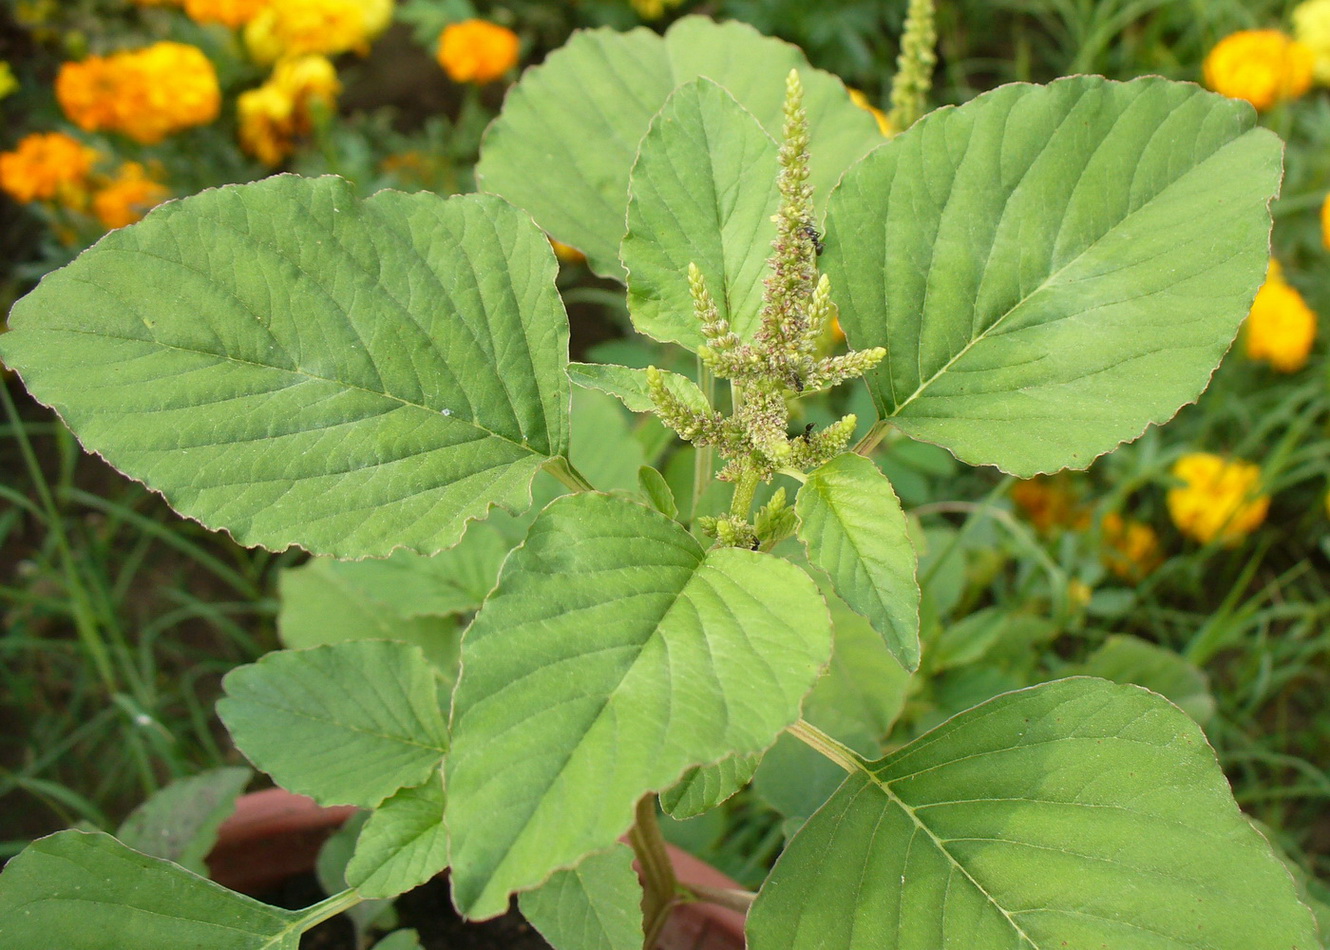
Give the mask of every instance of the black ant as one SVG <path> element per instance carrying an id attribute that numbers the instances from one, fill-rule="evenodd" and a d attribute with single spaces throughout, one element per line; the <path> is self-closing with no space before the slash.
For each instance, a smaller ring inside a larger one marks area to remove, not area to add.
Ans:
<path id="1" fill-rule="evenodd" d="M 816 255 L 821 256 L 825 249 L 825 245 L 821 238 L 822 237 L 814 226 L 811 221 L 804 221 L 798 232 L 807 237 L 812 244 Z"/>

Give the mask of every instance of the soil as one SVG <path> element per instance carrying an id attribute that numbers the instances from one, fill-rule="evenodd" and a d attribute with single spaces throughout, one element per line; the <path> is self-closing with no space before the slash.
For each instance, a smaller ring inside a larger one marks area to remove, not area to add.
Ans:
<path id="1" fill-rule="evenodd" d="M 395 929 L 415 929 L 425 950 L 551 950 L 550 945 L 527 923 L 514 906 L 502 917 L 479 923 L 467 923 L 457 915 L 452 905 L 446 878 L 438 877 L 399 898 L 395 903 L 398 920 Z M 301 950 L 358 950 L 350 923 L 342 918 L 334 918 L 306 933 L 301 940 Z M 292 879 L 276 891 L 262 895 L 260 899 L 273 905 L 294 909 L 311 905 L 325 897 L 312 873 Z"/>

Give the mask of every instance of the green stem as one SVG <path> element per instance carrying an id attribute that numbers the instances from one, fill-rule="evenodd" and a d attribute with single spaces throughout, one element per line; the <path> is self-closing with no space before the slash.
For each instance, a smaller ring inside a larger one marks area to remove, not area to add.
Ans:
<path id="1" fill-rule="evenodd" d="M 889 423 L 884 419 L 876 422 L 865 436 L 855 445 L 853 452 L 865 457 L 869 457 L 884 438 L 889 427 Z"/>
<path id="2" fill-rule="evenodd" d="M 635 821 L 629 832 L 629 841 L 636 855 L 643 880 L 643 921 L 645 937 L 644 948 L 654 947 L 672 908 L 677 901 L 678 886 L 656 815 L 656 798 L 652 793 L 642 797 L 637 803 Z"/>
<path id="3" fill-rule="evenodd" d="M 758 473 L 750 468 L 746 467 L 735 484 L 731 508 L 731 514 L 746 521 L 749 516 L 759 480 Z"/>
<path id="4" fill-rule="evenodd" d="M 303 933 L 360 903 L 364 900 L 355 889 L 349 888 L 301 911 L 293 926 Z"/>
<path id="5" fill-rule="evenodd" d="M 557 456 L 544 464 L 545 470 L 567 487 L 576 492 L 595 491 L 595 487 L 565 458 Z"/>
<path id="6" fill-rule="evenodd" d="M 849 773 L 866 770 L 866 761 L 851 749 L 805 721 L 800 719 L 785 730 L 835 763 Z"/>
<path id="7" fill-rule="evenodd" d="M 738 889 L 710 887 L 703 885 L 685 885 L 685 889 L 698 901 L 710 903 L 746 914 L 757 896 L 754 892 Z"/>
<path id="8" fill-rule="evenodd" d="M 710 445 L 695 447 L 692 507 L 689 520 L 694 521 L 698 518 L 700 502 L 703 494 L 711 482 L 714 472 L 714 448 Z M 699 358 L 697 363 L 699 387 L 706 399 L 707 405 L 714 406 L 715 388 L 715 379 L 711 370 Z"/>

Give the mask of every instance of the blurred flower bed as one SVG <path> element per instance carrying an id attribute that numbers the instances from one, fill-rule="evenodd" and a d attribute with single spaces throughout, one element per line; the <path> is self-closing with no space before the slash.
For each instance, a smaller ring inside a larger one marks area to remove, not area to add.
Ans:
<path id="1" fill-rule="evenodd" d="M 939 0 L 934 105 L 960 102 L 1003 82 L 1098 71 L 1118 80 L 1157 72 L 1248 101 L 1288 144 L 1283 194 L 1276 204 L 1270 271 L 1237 342 L 1199 403 L 1085 471 L 1018 482 L 991 470 L 968 470 L 934 447 L 888 439 L 880 462 L 917 523 L 927 656 L 892 742 L 996 692 L 1070 672 L 1086 672 L 1111 639 L 1125 634 L 1157 647 L 1194 675 L 1215 711 L 1206 725 L 1244 804 L 1323 875 L 1330 871 L 1330 405 L 1323 321 L 1330 303 L 1330 0 L 1059 4 L 1033 0 Z M 806 48 L 814 64 L 841 75 L 889 136 L 893 131 L 881 111 L 894 67 L 904 1 L 842 0 L 817 7 L 788 0 L 589 0 L 565 3 L 414 0 L 17 0 L 0 14 L 0 296 L 6 305 L 110 229 L 127 226 L 162 201 L 279 172 L 344 175 L 365 195 L 386 187 L 452 193 L 475 189 L 472 169 L 486 125 L 519 75 L 581 27 L 660 28 L 690 11 L 743 19 Z M 4 565 L 30 565 L 1 580 L 8 617 L 33 601 L 38 577 L 63 599 L 73 576 L 54 551 L 52 520 L 85 518 L 91 502 L 75 500 L 75 477 L 50 476 L 68 489 L 49 506 L 36 504 L 44 472 L 84 465 L 55 422 L 23 406 L 11 413 L 4 458 L 18 460 L 22 420 L 32 426 L 45 462 L 9 465 L 3 484 L 17 514 L 0 522 L 0 533 L 28 547 Z M 5 758 L 0 794 L 38 798 L 63 823 L 120 807 L 126 790 L 70 791 L 39 753 L 25 748 Z M 622 294 L 586 272 L 575 249 L 556 245 L 578 346 L 587 348 L 627 326 Z M 171 772 L 227 759 L 220 748 L 175 761 L 148 746 L 129 799 Z M 730 828 L 679 831 L 724 864 Z M 39 637 L 10 646 L 32 676 L 51 675 Z M 242 570 L 255 603 L 271 592 L 268 561 Z M 649 347 L 610 340 L 605 360 L 651 362 Z M 141 491 L 124 505 L 167 522 Z M 270 644 L 261 636 L 235 654 L 236 663 Z M 171 731 L 174 707 L 149 711 Z M 247 558 L 218 539 L 228 560 Z M 269 601 L 254 628 L 272 619 Z"/>

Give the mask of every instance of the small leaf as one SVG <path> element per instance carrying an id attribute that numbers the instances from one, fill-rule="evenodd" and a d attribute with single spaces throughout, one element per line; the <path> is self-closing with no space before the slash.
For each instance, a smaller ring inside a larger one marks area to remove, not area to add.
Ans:
<path id="1" fill-rule="evenodd" d="M 355 853 L 345 870 L 347 883 L 367 898 L 390 898 L 419 886 L 444 869 L 447 864 L 447 833 L 443 822 L 444 792 L 440 777 L 436 776 L 419 787 L 402 789 L 377 808 L 370 817 L 357 840 Z"/>
<path id="2" fill-rule="evenodd" d="M 852 608 L 867 618 L 900 663 L 909 671 L 919 667 L 919 621 L 920 593 L 916 575 L 916 555 L 908 535 L 906 519 L 891 485 L 871 461 L 853 453 L 844 453 L 809 474 L 795 501 L 799 522 L 798 534 L 807 549 L 810 562 L 828 573 L 838 595 Z"/>
<path id="3" fill-rule="evenodd" d="M 543 886 L 519 896 L 519 910 L 555 950 L 640 950 L 644 940 L 641 907 L 642 890 L 632 866 L 633 854 L 628 847 L 617 843 L 608 851 L 590 855 L 573 869 L 555 873 Z"/>
<path id="4" fill-rule="evenodd" d="M 422 950 L 418 932 L 413 929 L 400 929 L 387 934 L 373 945 L 372 950 Z"/>
<path id="5" fill-rule="evenodd" d="M 373 808 L 400 788 L 420 785 L 438 766 L 447 744 L 446 730 L 437 702 L 433 670 L 416 646 L 390 641 L 352 641 L 305 650 L 275 652 L 229 673 L 222 682 L 226 695 L 216 707 L 238 748 L 259 768 L 269 773 L 281 786 L 325 805 L 347 804 Z"/>
<path id="6" fill-rule="evenodd" d="M 487 131 L 477 172 L 484 189 L 530 211 L 538 224 L 553 236 L 584 251 L 595 273 L 624 280 L 624 271 L 617 257 L 624 229 L 630 170 L 653 117 L 677 87 L 704 75 L 719 84 L 756 117 L 773 138 L 781 133 L 785 78 L 792 68 L 800 70 L 814 148 L 811 181 L 820 204 L 847 167 L 883 140 L 872 117 L 852 103 L 844 86 L 832 75 L 810 67 L 801 50 L 736 21 L 720 23 L 694 15 L 675 21 L 663 37 L 643 28 L 622 33 L 608 28 L 579 32 L 538 66 L 527 70 L 507 95 L 501 114 Z"/>
<path id="7" fill-rule="evenodd" d="M 572 381 L 580 387 L 592 389 L 615 396 L 629 409 L 635 412 L 651 412 L 655 408 L 649 394 L 646 370 L 610 364 L 570 363 L 568 373 Z M 668 370 L 659 370 L 666 388 L 691 408 L 706 412 L 711 408 L 704 395 L 695 383 L 686 377 Z"/>
<path id="8" fill-rule="evenodd" d="M 672 491 L 661 473 L 650 466 L 644 465 L 639 468 L 639 487 L 655 509 L 671 519 L 676 519 L 678 515 L 678 508 Z"/>
<path id="9" fill-rule="evenodd" d="M 172 861 L 195 873 L 206 876 L 207 870 L 204 860 L 216 841 L 218 828 L 233 812 L 236 800 L 254 775 L 247 767 L 227 767 L 210 770 L 174 781 L 154 794 L 130 814 L 117 830 L 116 837 L 127 846 L 148 855 Z"/>
<path id="10" fill-rule="evenodd" d="M 854 347 L 886 346 L 888 355 L 867 378 L 880 414 L 909 435 L 945 446 L 971 464 L 991 464 L 1022 478 L 1067 467 L 1086 468 L 1094 458 L 1170 418 L 1203 390 L 1247 312 L 1268 265 L 1271 202 L 1281 178 L 1280 141 L 1257 123 L 1250 105 L 1207 92 L 1195 85 L 1151 77 L 1123 83 L 1079 75 L 1041 87 L 1015 83 L 930 114 L 847 172 L 829 203 L 824 261 L 846 333 Z"/>
<path id="11" fill-rule="evenodd" d="M 1140 688 L 1077 677 L 1006 694 L 965 712 L 845 780 L 840 790 L 796 834 L 776 864 L 747 919 L 750 950 L 970 947 L 1046 950 L 1105 946 L 1152 950 L 1202 946 L 1208 950 L 1288 950 L 1316 945 L 1311 913 L 1297 902 L 1292 881 L 1268 845 L 1240 814 L 1212 750 L 1193 721 L 1161 698 Z"/>
<path id="12" fill-rule="evenodd" d="M 715 764 L 692 767 L 677 783 L 660 794 L 660 804 L 663 810 L 673 818 L 682 821 L 705 813 L 734 795 L 748 784 L 762 759 L 761 755 L 728 756 Z"/>
<path id="13" fill-rule="evenodd" d="M 698 266 L 719 314 L 743 340 L 750 339 L 760 319 L 767 261 L 776 232 L 772 215 L 780 200 L 776 187 L 777 146 L 755 117 L 715 82 L 703 77 L 676 88 L 654 119 L 641 144 L 631 175 L 627 233 L 619 253 L 628 274 L 629 308 L 635 329 L 651 337 L 695 350 L 705 341 L 694 313 L 688 277 L 690 262 Z"/>
<path id="14" fill-rule="evenodd" d="M 65 831 L 35 841 L 9 862 L 0 876 L 0 946 L 16 950 L 54 948 L 61 950 L 104 950 L 111 946 L 148 950 L 178 950 L 185 947 L 205 947 L 211 950 L 297 950 L 300 937 L 299 914 L 266 905 L 231 891 L 171 863 L 132 850 L 105 833 Z"/>
<path id="15" fill-rule="evenodd" d="M 799 706 L 831 650 L 826 608 L 806 574 L 774 556 L 733 549 L 705 550 L 683 527 L 649 508 L 613 497 L 585 492 L 554 501 L 535 520 L 526 540 L 507 560 L 499 583 L 463 640 L 463 672 L 453 699 L 453 745 L 446 763 L 454 902 L 465 915 L 480 918 L 502 913 L 511 892 L 538 886 L 555 870 L 575 866 L 585 854 L 609 847 L 631 825 L 634 803 L 645 793 L 670 786 L 692 765 L 763 751 L 799 713 Z"/>
<path id="16" fill-rule="evenodd" d="M 451 545 L 494 504 L 517 510 L 527 507 L 532 476 L 547 459 L 568 451 L 567 319 L 553 282 L 558 269 L 547 241 L 526 215 L 492 195 L 450 197 L 384 191 L 361 201 L 348 181 L 283 175 L 246 185 L 221 187 L 161 206 L 135 225 L 111 233 L 16 304 L 0 348 L 5 363 L 21 373 L 33 396 L 56 409 L 88 449 L 158 491 L 183 515 L 231 532 L 241 543 L 280 549 L 296 543 L 313 552 L 348 557 L 383 556 L 400 547 L 431 554 Z"/>

